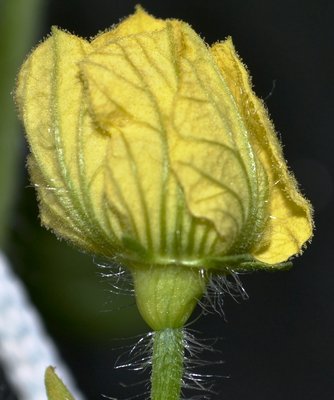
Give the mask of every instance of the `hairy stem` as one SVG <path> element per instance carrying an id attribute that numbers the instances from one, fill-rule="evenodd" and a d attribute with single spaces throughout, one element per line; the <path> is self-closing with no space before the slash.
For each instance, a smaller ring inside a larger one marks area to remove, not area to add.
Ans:
<path id="1" fill-rule="evenodd" d="M 180 400 L 182 382 L 184 355 L 184 336 L 182 328 L 172 329 L 174 328 L 169 328 L 155 332 L 154 337 L 152 364 L 151 389 L 151 400 Z"/>

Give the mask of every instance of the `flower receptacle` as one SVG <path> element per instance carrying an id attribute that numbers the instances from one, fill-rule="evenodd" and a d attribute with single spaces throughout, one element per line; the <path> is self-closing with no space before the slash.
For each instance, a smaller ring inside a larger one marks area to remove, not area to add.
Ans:
<path id="1" fill-rule="evenodd" d="M 183 326 L 189 318 L 195 307 L 199 298 L 201 298 L 206 288 L 206 284 L 208 279 L 207 274 L 200 269 L 187 267 L 182 265 L 150 265 L 148 266 L 142 266 L 132 269 L 137 306 L 144 320 L 153 330 L 157 331 L 169 328 L 179 328 Z"/>

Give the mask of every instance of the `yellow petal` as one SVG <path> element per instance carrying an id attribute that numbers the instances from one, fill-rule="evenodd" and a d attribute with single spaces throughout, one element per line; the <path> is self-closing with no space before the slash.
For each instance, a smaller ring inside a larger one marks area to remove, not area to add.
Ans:
<path id="1" fill-rule="evenodd" d="M 265 172 L 257 161 L 249 142 L 248 133 L 231 94 L 205 44 L 191 28 L 184 23 L 180 40 L 182 48 L 178 55 L 177 68 L 179 79 L 178 91 L 175 97 L 171 127 L 173 131 L 171 138 L 171 158 L 173 169 L 184 191 L 190 211 L 197 217 L 208 220 L 213 223 L 220 237 L 221 246 L 220 250 L 222 254 L 239 254 L 247 251 L 261 232 L 266 213 L 264 200 L 267 188 Z"/>
<path id="2" fill-rule="evenodd" d="M 44 224 L 54 230 L 57 234 L 66 238 L 88 251 L 99 253 L 110 253 L 113 247 L 112 233 L 108 231 L 103 222 L 105 218 L 99 217 L 103 210 L 102 201 L 103 174 L 99 173 L 106 153 L 106 137 L 100 133 L 96 133 L 83 103 L 83 90 L 79 75 L 78 62 L 89 52 L 91 47 L 88 42 L 54 28 L 51 36 L 32 53 L 20 71 L 16 96 L 32 153 L 29 164 L 33 182 L 37 186 L 40 202 L 41 217 Z"/>
<path id="3" fill-rule="evenodd" d="M 164 114 L 169 112 L 176 84 L 176 79 L 171 60 L 168 28 L 153 35 L 133 35 L 111 42 L 95 51 L 81 63 L 82 74 L 85 81 L 90 107 L 95 121 L 110 139 L 105 187 L 111 218 L 118 219 L 122 228 L 124 237 L 130 237 L 148 250 L 158 252 L 164 244 L 160 243 L 166 236 L 166 209 L 168 201 L 172 201 L 170 208 L 176 210 L 175 183 L 169 173 L 168 167 L 167 138 Z M 169 220 L 175 220 L 174 211 L 170 211 Z M 167 62 L 161 62 L 162 56 Z"/>
<path id="4" fill-rule="evenodd" d="M 136 6 L 136 12 L 125 19 L 120 23 L 114 27 L 110 30 L 101 33 L 95 37 L 91 44 L 96 48 L 103 46 L 116 39 L 119 38 L 131 35 L 143 33 L 149 33 L 166 28 L 166 21 L 156 18 L 145 12 L 141 6 Z"/>
<path id="5" fill-rule="evenodd" d="M 82 75 L 85 82 L 90 110 L 95 121 L 110 139 L 110 145 L 108 155 L 108 178 L 105 183 L 111 218 L 119 220 L 125 236 L 140 244 L 151 254 L 168 254 L 171 259 L 177 255 L 186 258 L 191 254 L 198 256 L 210 248 L 217 235 L 210 223 L 194 220 L 185 207 L 183 195 L 170 168 L 170 143 L 172 131 L 170 120 L 173 116 L 175 98 L 178 88 L 178 64 L 179 49 L 182 45 L 178 37 L 183 24 L 177 22 L 167 21 L 164 29 L 152 32 L 127 36 L 110 42 L 91 53 L 81 64 Z"/>
<path id="6" fill-rule="evenodd" d="M 212 48 L 212 52 L 239 109 L 241 117 L 244 121 L 249 134 L 250 142 L 267 173 L 269 181 L 269 212 L 270 216 L 263 235 L 259 243 L 254 246 L 252 253 L 257 259 L 266 263 L 272 264 L 287 260 L 291 256 L 300 252 L 303 245 L 312 236 L 312 213 L 310 204 L 303 197 L 298 190 L 297 185 L 293 177 L 289 172 L 282 154 L 282 150 L 267 112 L 262 102 L 253 93 L 249 76 L 245 67 L 237 56 L 230 38 L 223 42 L 215 44 Z"/>

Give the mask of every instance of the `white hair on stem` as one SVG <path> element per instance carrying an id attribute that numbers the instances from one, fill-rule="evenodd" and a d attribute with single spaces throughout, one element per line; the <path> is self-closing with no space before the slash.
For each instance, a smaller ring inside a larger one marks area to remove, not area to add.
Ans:
<path id="1" fill-rule="evenodd" d="M 228 275 L 223 275 L 213 274 L 210 278 L 205 295 L 198 303 L 202 309 L 202 312 L 204 315 L 216 312 L 226 320 L 225 316 L 224 307 L 224 299 L 226 295 L 231 296 L 237 303 L 240 300 L 247 300 L 249 297 L 246 291 L 243 286 L 239 276 L 240 274 L 236 272 L 233 272 Z"/>

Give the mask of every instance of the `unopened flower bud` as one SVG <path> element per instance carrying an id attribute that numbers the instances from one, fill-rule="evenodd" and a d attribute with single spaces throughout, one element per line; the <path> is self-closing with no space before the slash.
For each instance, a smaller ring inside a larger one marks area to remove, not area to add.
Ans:
<path id="1" fill-rule="evenodd" d="M 136 12 L 114 28 L 88 41 L 55 28 L 50 36 L 32 52 L 24 64 L 19 75 L 16 96 L 31 152 L 28 163 L 32 181 L 37 187 L 42 223 L 84 251 L 118 261 L 133 271 L 138 305 L 146 321 L 155 329 L 183 325 L 205 288 L 205 270 L 237 271 L 253 264 L 259 267 L 273 268 L 299 252 L 312 233 L 311 206 L 302 196 L 285 163 L 280 145 L 263 103 L 253 93 L 247 70 L 238 57 L 230 38 L 209 48 L 189 25 L 181 21 L 155 19 L 139 7 Z"/>

